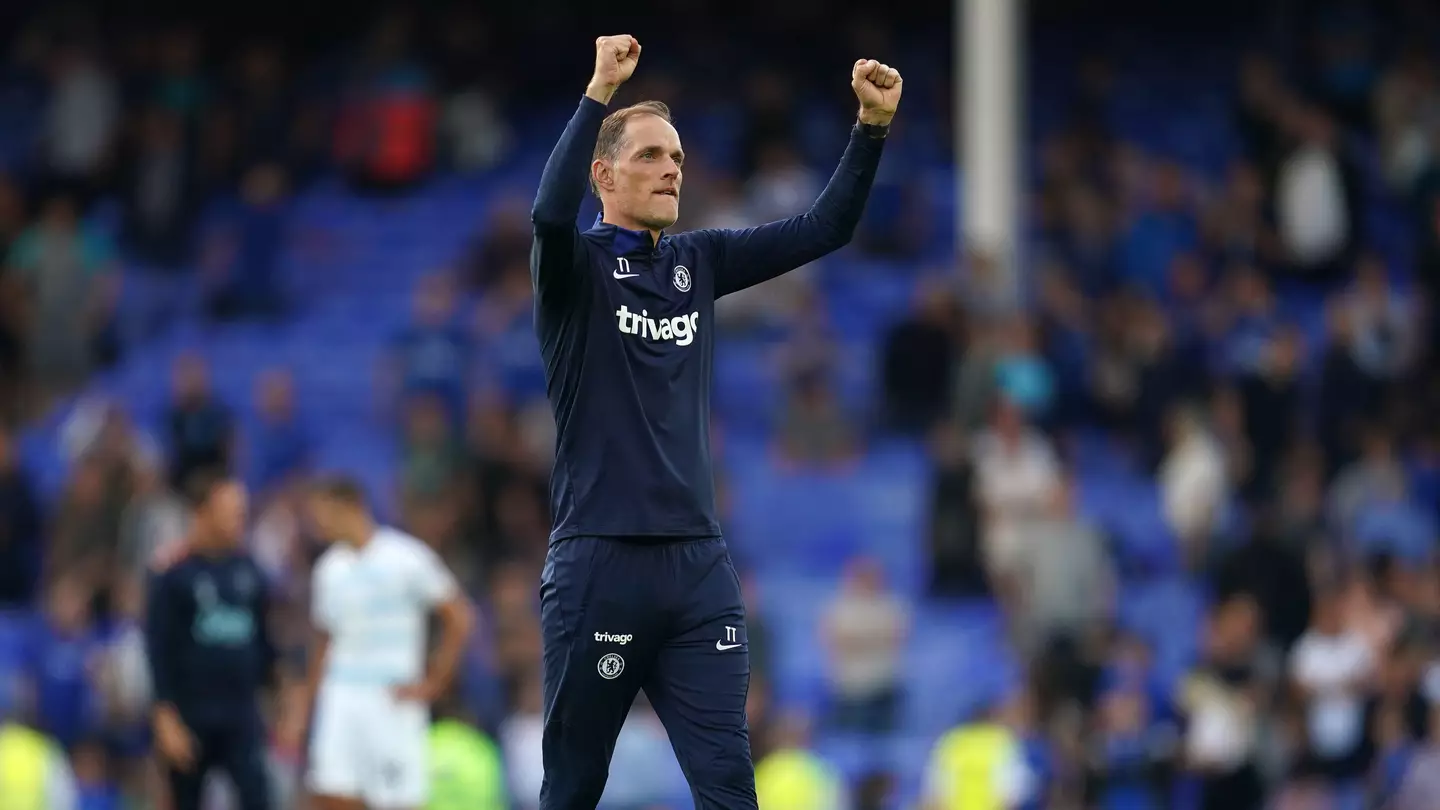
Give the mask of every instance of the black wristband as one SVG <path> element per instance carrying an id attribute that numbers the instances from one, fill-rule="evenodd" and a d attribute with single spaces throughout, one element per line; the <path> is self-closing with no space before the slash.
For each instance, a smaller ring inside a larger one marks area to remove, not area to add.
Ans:
<path id="1" fill-rule="evenodd" d="M 886 138 L 890 129 L 889 125 L 869 124 L 861 122 L 857 122 L 857 127 L 862 134 L 869 138 L 876 139 L 882 139 Z"/>

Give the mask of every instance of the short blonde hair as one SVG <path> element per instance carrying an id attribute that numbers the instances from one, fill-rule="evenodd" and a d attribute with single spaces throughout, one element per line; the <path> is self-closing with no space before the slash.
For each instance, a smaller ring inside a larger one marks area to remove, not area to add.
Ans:
<path id="1" fill-rule="evenodd" d="M 644 115 L 653 115 L 668 123 L 673 123 L 670 111 L 666 103 L 650 100 L 640 102 L 611 112 L 603 121 L 595 145 L 592 160 L 616 160 L 623 145 L 626 126 L 631 119 Z M 598 198 L 599 190 L 592 173 L 589 178 L 590 189 Z"/>

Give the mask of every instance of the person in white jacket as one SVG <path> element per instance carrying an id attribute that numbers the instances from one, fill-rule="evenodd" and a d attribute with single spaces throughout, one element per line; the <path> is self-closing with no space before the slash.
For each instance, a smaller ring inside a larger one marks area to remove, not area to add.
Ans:
<path id="1" fill-rule="evenodd" d="M 1201 414 L 1192 407 L 1181 407 L 1172 414 L 1170 426 L 1171 444 L 1158 475 L 1165 519 L 1192 563 L 1203 561 L 1212 535 L 1221 519 L 1229 497 L 1230 485 L 1224 452 L 1212 436 Z"/>

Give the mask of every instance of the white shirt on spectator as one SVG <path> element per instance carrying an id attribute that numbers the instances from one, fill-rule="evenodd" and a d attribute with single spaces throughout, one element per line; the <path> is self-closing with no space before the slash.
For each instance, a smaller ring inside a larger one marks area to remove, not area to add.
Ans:
<path id="1" fill-rule="evenodd" d="M 1227 498 L 1227 478 L 1225 457 L 1218 445 L 1204 432 L 1195 432 L 1184 439 L 1167 454 L 1159 473 L 1162 504 L 1167 522 L 1178 538 L 1184 541 L 1204 539 L 1203 535 L 1214 528 Z"/>
<path id="2" fill-rule="evenodd" d="M 1344 185 L 1339 164 L 1332 151 L 1316 145 L 1307 145 L 1299 148 L 1282 164 L 1277 182 L 1277 208 L 1281 237 L 1292 259 L 1302 265 L 1318 264 L 1335 257 L 1349 238 L 1349 214 L 1344 196 Z"/>
<path id="3" fill-rule="evenodd" d="M 119 102 L 114 84 L 101 69 L 93 65 L 82 65 L 74 68 L 58 81 L 47 113 L 46 130 L 49 163 L 54 169 L 71 174 L 87 174 L 97 169 L 110 144 L 119 117 Z"/>
<path id="4" fill-rule="evenodd" d="M 984 541 L 986 556 L 992 566 L 1008 571 L 1026 560 L 1026 526 L 1028 522 L 1045 514 L 1056 488 L 1060 483 L 1060 467 L 1049 441 L 1037 432 L 1030 430 L 1023 435 L 1015 446 L 1009 448 L 993 433 L 986 431 L 977 437 L 974 449 L 974 464 L 977 476 L 977 494 L 987 517 Z"/>
<path id="5" fill-rule="evenodd" d="M 830 607 L 826 619 L 830 636 L 839 644 L 831 662 L 830 679 L 837 693 L 845 697 L 860 698 L 873 696 L 897 684 L 900 672 L 900 647 L 909 624 L 909 614 L 905 605 L 892 594 L 865 595 L 842 592 Z"/>
<path id="6" fill-rule="evenodd" d="M 1327 757 L 1343 756 L 1351 751 L 1364 733 L 1364 704 L 1355 687 L 1373 671 L 1374 661 L 1369 645 L 1359 635 L 1348 633 L 1333 635 L 1319 633 L 1312 629 L 1304 634 L 1293 649 L 1291 657 L 1291 671 L 1295 681 L 1311 695 L 1306 715 L 1311 746 L 1315 753 Z"/>

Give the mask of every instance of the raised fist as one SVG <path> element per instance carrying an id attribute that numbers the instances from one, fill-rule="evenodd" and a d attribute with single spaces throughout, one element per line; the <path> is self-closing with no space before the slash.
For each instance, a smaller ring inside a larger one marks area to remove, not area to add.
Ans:
<path id="1" fill-rule="evenodd" d="M 594 72 L 587 93 L 593 96 L 602 95 L 597 100 L 607 103 L 617 88 L 632 76 L 637 65 L 641 47 L 637 40 L 629 35 L 616 35 L 596 38 L 596 58 Z"/>
<path id="2" fill-rule="evenodd" d="M 852 87 L 861 105 L 860 120 L 865 124 L 888 125 L 895 114 L 902 92 L 902 79 L 897 70 L 876 61 L 863 59 L 856 62 L 852 71 Z"/>

